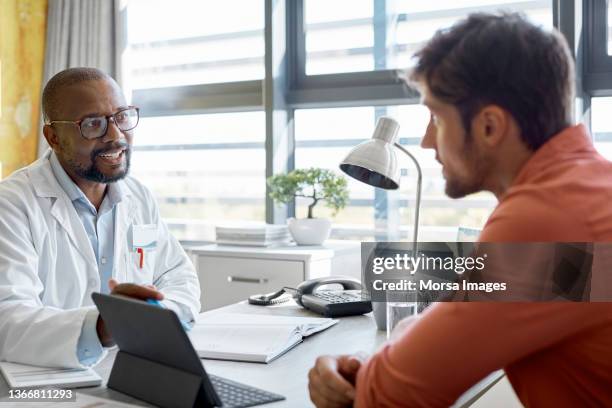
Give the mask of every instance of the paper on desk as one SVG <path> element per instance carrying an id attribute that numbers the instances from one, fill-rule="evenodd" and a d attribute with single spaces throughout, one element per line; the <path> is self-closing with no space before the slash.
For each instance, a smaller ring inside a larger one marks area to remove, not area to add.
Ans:
<path id="1" fill-rule="evenodd" d="M 40 367 L 20 364 L 5 362 L 0 362 L 0 371 L 11 388 L 30 388 L 37 387 L 56 386 L 64 388 L 72 388 L 94 386 L 100 385 L 102 381 L 96 372 L 91 369 L 68 369 Z"/>
<path id="2" fill-rule="evenodd" d="M 76 393 L 76 401 L 64 401 L 42 402 L 27 402 L 27 407 L 54 408 L 130 408 L 137 407 L 136 405 L 128 404 L 96 397 L 80 393 Z M 25 408 L 26 406 L 23 401 L 15 401 L 6 397 L 1 399 L 0 400 L 0 408 Z"/>

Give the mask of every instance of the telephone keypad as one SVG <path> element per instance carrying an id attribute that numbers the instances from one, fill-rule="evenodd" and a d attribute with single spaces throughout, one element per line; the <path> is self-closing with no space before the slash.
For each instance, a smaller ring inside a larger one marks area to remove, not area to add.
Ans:
<path id="1" fill-rule="evenodd" d="M 361 291 L 354 291 L 356 292 L 348 291 L 338 291 L 326 290 L 322 290 L 314 293 L 313 295 L 316 297 L 331 303 L 340 303 L 359 302 L 363 300 L 361 293 Z"/>
<path id="2" fill-rule="evenodd" d="M 372 305 L 365 292 L 361 290 L 352 290 L 317 290 L 311 294 L 306 294 L 302 295 L 301 300 L 302 305 L 306 308 L 327 317 L 336 317 L 358 315 L 364 314 L 372 311 Z"/>

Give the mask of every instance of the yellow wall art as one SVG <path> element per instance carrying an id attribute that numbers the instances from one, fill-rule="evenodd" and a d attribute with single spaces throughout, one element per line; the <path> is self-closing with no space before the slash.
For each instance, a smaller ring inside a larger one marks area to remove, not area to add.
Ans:
<path id="1" fill-rule="evenodd" d="M 6 177 L 16 170 L 34 161 L 37 154 L 37 145 L 40 132 L 40 111 L 41 85 L 43 73 L 46 24 L 47 0 L 0 0 L 0 162 L 1 176 Z"/>

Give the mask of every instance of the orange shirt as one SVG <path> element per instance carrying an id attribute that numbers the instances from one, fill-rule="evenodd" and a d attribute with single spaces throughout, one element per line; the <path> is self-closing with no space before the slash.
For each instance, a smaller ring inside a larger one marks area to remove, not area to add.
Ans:
<path id="1" fill-rule="evenodd" d="M 612 303 L 439 303 L 428 309 L 419 321 L 410 326 L 401 338 L 386 345 L 366 362 L 358 373 L 356 405 L 360 407 L 388 406 L 433 407 L 451 405 L 464 391 L 494 370 L 504 368 L 518 396 L 526 407 L 541 407 L 612 406 Z M 536 151 L 521 170 L 487 222 L 480 237 L 482 242 L 612 242 L 612 164 L 596 152 L 584 127 L 580 125 L 565 129 Z"/>

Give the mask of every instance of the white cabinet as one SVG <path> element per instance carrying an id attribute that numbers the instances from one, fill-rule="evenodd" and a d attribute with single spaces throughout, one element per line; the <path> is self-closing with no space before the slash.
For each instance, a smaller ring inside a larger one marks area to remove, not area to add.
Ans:
<path id="1" fill-rule="evenodd" d="M 304 280 L 304 269 L 303 262 L 297 261 L 282 261 L 265 259 L 237 258 L 222 256 L 211 256 L 199 254 L 197 266 L 201 289 L 201 302 L 203 310 L 208 310 L 235 303 L 245 299 L 250 295 L 258 293 L 267 293 L 276 291 L 285 286 L 294 287 Z"/>
<path id="2" fill-rule="evenodd" d="M 253 294 L 274 292 L 285 286 L 294 287 L 306 279 L 332 275 L 347 275 L 360 279 L 360 243 L 348 241 L 328 241 L 324 246 L 317 246 L 265 248 L 211 245 L 187 248 L 196 266 L 200 282 L 202 311 L 209 310 L 244 300 Z"/>

